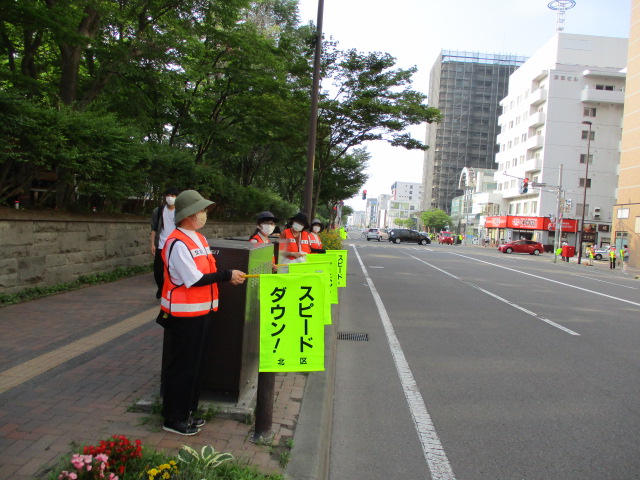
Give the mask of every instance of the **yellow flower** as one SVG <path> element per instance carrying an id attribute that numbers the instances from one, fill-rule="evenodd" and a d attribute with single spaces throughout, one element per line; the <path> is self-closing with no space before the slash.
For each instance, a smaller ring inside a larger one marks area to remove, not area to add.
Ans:
<path id="1" fill-rule="evenodd" d="M 164 480 L 166 480 L 170 479 L 170 475 L 171 476 L 168 472 L 165 472 L 162 476 Z"/>
<path id="2" fill-rule="evenodd" d="M 175 466 L 178 464 L 173 460 L 172 459 L 169 463 L 171 464 L 169 465 Z"/>

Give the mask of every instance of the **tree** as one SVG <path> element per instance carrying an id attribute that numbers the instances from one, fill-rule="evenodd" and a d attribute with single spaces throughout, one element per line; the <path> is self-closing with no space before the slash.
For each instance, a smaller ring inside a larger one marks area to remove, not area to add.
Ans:
<path id="1" fill-rule="evenodd" d="M 411 77 L 416 71 L 415 67 L 408 69 L 394 69 L 396 59 L 389 54 L 377 52 L 365 54 L 352 50 L 338 51 L 329 43 L 324 56 L 324 76 L 333 82 L 336 91 L 324 91 L 319 107 L 320 111 L 317 131 L 316 178 L 314 186 L 314 211 L 317 206 L 326 172 L 352 148 L 372 140 L 384 140 L 395 146 L 400 146 L 407 149 L 427 149 L 428 147 L 405 132 L 407 127 L 425 122 L 431 123 L 440 120 L 440 111 L 426 104 L 426 96 L 411 89 Z"/>
<path id="2" fill-rule="evenodd" d="M 421 219 L 427 231 L 431 232 L 435 232 L 443 230 L 447 226 L 452 224 L 452 220 L 450 216 L 446 214 L 443 210 L 437 209 L 426 211 L 421 213 Z"/>

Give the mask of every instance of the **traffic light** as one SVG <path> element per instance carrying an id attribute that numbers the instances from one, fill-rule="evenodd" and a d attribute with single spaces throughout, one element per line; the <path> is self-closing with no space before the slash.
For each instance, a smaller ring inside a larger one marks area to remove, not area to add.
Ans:
<path id="1" fill-rule="evenodd" d="M 367 194 L 367 190 L 363 190 L 362 195 L 362 200 L 366 200 Z"/>
<path id="2" fill-rule="evenodd" d="M 521 193 L 525 194 L 528 192 L 529 180 L 528 178 L 524 178 L 522 184 Z"/>

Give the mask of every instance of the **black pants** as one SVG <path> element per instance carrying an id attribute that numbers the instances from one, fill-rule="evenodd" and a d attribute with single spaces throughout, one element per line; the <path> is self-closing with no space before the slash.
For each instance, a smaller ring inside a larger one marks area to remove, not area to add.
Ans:
<path id="1" fill-rule="evenodd" d="M 162 250 L 157 248 L 156 253 L 154 259 L 154 278 L 159 291 L 161 292 L 163 287 L 164 279 L 164 265 L 162 255 Z"/>
<path id="2" fill-rule="evenodd" d="M 163 353 L 163 403 L 162 414 L 165 420 L 180 421 L 186 421 L 191 413 L 197 410 L 200 394 L 203 363 L 206 359 L 213 311 L 206 315 L 197 317 L 170 317 L 170 324 L 165 330 L 165 349 Z"/>
<path id="3" fill-rule="evenodd" d="M 615 257 L 611 258 L 610 256 L 610 269 L 615 269 L 616 265 L 616 259 Z"/>

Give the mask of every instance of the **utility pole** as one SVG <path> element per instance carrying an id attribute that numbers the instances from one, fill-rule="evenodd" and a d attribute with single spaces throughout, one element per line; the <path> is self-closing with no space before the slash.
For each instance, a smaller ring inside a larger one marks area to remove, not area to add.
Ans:
<path id="1" fill-rule="evenodd" d="M 307 154 L 307 158 L 306 177 L 304 195 L 304 211 L 309 217 L 310 222 L 311 220 L 313 205 L 313 186 L 316 140 L 318 109 L 322 42 L 324 0 L 318 0 L 317 25 L 314 63 L 311 98 L 311 108 L 309 126 L 309 134 Z"/>
<path id="2" fill-rule="evenodd" d="M 557 203 L 555 228 L 554 247 L 554 263 L 557 263 L 557 251 L 560 245 L 560 241 L 562 236 L 562 221 L 564 206 L 564 200 L 563 196 L 562 184 L 563 164 L 560 164 L 559 169 L 559 178 L 557 190 Z"/>

